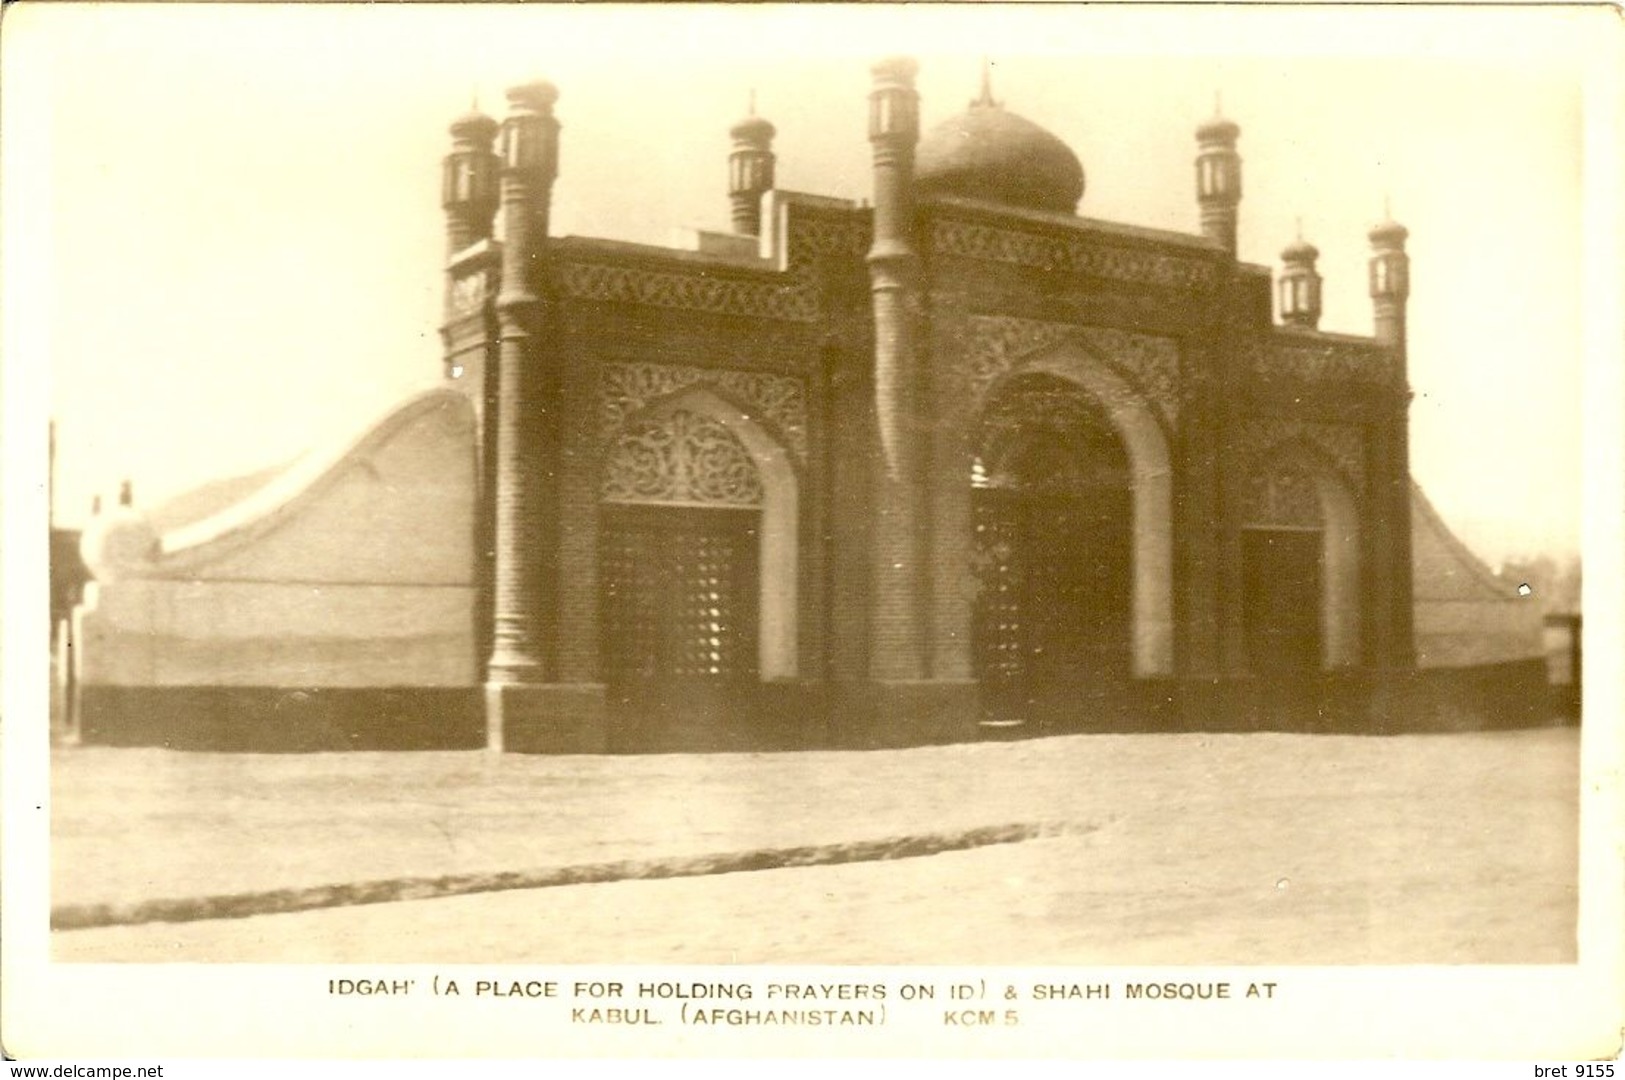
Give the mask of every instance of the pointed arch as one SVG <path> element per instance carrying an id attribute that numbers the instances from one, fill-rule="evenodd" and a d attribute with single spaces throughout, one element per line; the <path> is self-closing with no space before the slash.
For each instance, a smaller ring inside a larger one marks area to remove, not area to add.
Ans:
<path id="1" fill-rule="evenodd" d="M 1299 435 L 1273 443 L 1258 451 L 1249 464 L 1250 477 L 1291 469 L 1309 479 L 1319 514 L 1321 531 L 1322 589 L 1321 601 L 1322 669 L 1331 670 L 1357 667 L 1361 660 L 1360 625 L 1360 512 L 1353 490 L 1334 460 L 1317 445 Z"/>
<path id="2" fill-rule="evenodd" d="M 799 481 L 790 450 L 748 412 L 705 385 L 696 385 L 666 396 L 627 416 L 621 430 L 640 422 L 660 422 L 681 411 L 700 415 L 723 426 L 743 447 L 757 471 L 761 486 L 761 523 L 759 531 L 758 661 L 761 680 L 793 679 L 799 672 L 798 598 Z"/>
<path id="3" fill-rule="evenodd" d="M 1004 383 L 1024 375 L 1049 375 L 1077 388 L 1096 405 L 1122 441 L 1129 460 L 1132 513 L 1132 673 L 1136 678 L 1174 675 L 1173 566 L 1173 484 L 1171 456 L 1166 435 L 1151 403 L 1107 362 L 1075 341 L 1066 341 L 1041 348 L 1018 361 L 989 388 L 983 400 L 993 401 Z"/>

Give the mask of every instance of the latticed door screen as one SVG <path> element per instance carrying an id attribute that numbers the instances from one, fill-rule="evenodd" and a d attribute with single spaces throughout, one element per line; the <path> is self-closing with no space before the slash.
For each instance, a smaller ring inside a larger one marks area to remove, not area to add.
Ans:
<path id="1" fill-rule="evenodd" d="M 983 414 L 980 451 L 971 472 L 978 586 L 974 648 L 985 699 L 992 712 L 1013 718 L 1083 716 L 1090 707 L 1119 692 L 1129 676 L 1132 632 L 1132 502 L 1129 460 L 1124 446 L 1106 417 L 1071 385 L 1047 376 L 1023 376 L 1006 387 Z"/>
<path id="2" fill-rule="evenodd" d="M 1130 508 L 1126 491 L 1102 490 L 1083 497 L 984 490 L 974 492 L 974 512 L 980 574 L 975 630 L 979 673 L 995 711 L 1031 707 L 1063 707 L 1091 689 L 1126 680 L 1130 666 L 1132 565 Z"/>
<path id="3" fill-rule="evenodd" d="M 613 695 L 622 703 L 664 709 L 721 704 L 733 688 L 753 683 L 757 676 L 757 637 L 758 511 L 641 506 L 605 506 L 600 543 L 603 640 L 606 677 Z"/>
<path id="4" fill-rule="evenodd" d="M 974 515 L 979 571 L 979 600 L 975 613 L 975 639 L 981 678 L 987 682 L 1007 687 L 1024 673 L 1027 648 L 1024 635 L 1022 594 L 1023 578 L 1017 561 L 1020 533 L 1015 516 L 1008 512 L 1008 501 L 990 492 L 977 492 L 974 501 Z"/>

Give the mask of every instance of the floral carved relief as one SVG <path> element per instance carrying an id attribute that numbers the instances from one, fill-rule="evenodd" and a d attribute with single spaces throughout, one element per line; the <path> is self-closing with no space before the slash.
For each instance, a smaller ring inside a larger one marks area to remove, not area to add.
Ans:
<path id="1" fill-rule="evenodd" d="M 1209 288 L 1216 282 L 1216 272 L 1210 262 L 1101 243 L 1073 235 L 1050 235 L 940 219 L 931 230 L 934 250 L 949 255 L 1184 289 Z"/>
<path id="2" fill-rule="evenodd" d="M 617 436 L 605 459 L 601 485 L 601 499 L 613 503 L 658 503 L 703 505 L 756 506 L 762 503 L 763 487 L 758 471 L 743 443 L 718 420 L 684 409 L 676 409 L 662 416 L 633 423 Z"/>
<path id="3" fill-rule="evenodd" d="M 566 262 L 559 269 L 559 283 L 564 295 L 575 299 L 636 304 L 720 314 L 804 322 L 818 319 L 818 300 L 811 286 L 798 279 L 781 283 L 712 276 L 701 270 L 685 272 L 657 270 L 595 262 Z"/>
<path id="4" fill-rule="evenodd" d="M 1165 426 L 1172 430 L 1177 424 L 1180 405 L 1179 349 L 1173 340 L 1108 328 L 1090 327 L 1005 316 L 972 316 L 966 319 L 968 333 L 962 360 L 964 378 L 975 397 L 980 400 L 992 383 L 1013 368 L 1022 358 L 1047 347 L 1075 340 L 1126 377 L 1151 400 Z"/>
<path id="5" fill-rule="evenodd" d="M 1320 383 L 1346 384 L 1353 383 L 1386 387 L 1398 381 L 1397 367 L 1391 353 L 1384 349 L 1352 343 L 1321 342 L 1307 343 L 1255 342 L 1248 346 L 1249 367 L 1253 374 L 1265 380 L 1288 378 Z"/>
<path id="6" fill-rule="evenodd" d="M 1355 492 L 1363 491 L 1365 482 L 1365 442 L 1363 430 L 1359 425 L 1265 417 L 1248 419 L 1243 423 L 1241 437 L 1243 451 L 1251 459 L 1260 460 L 1263 455 L 1274 452 L 1283 444 L 1296 440 L 1304 441 L 1321 451 L 1339 470 Z"/>
<path id="7" fill-rule="evenodd" d="M 692 366 L 648 363 L 606 363 L 600 370 L 600 435 L 606 444 L 617 437 L 629 417 L 651 404 L 691 387 L 706 386 L 715 388 L 746 409 L 748 418 L 767 421 L 774 435 L 782 440 L 798 461 L 805 462 L 808 453 L 805 391 L 801 379 L 775 373 L 709 369 Z"/>
<path id="8" fill-rule="evenodd" d="M 791 208 L 787 230 L 787 262 L 792 269 L 801 269 L 810 264 L 814 255 L 856 260 L 865 253 L 869 242 L 869 231 L 862 222 L 845 215 L 838 217 L 821 216 L 801 208 Z"/>

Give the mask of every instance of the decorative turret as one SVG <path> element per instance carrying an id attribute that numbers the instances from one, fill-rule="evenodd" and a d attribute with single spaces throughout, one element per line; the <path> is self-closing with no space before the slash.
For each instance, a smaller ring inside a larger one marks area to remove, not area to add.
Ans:
<path id="1" fill-rule="evenodd" d="M 491 148 L 498 129 L 497 122 L 474 108 L 450 125 L 454 148 L 443 160 L 442 204 L 447 216 L 448 255 L 453 255 L 474 243 L 490 237 L 499 200 L 497 159 Z"/>
<path id="2" fill-rule="evenodd" d="M 1408 230 L 1387 216 L 1385 206 L 1385 220 L 1370 230 L 1369 237 L 1373 251 L 1369 264 L 1369 283 L 1374 309 L 1375 337 L 1390 345 L 1403 345 L 1405 340 L 1406 306 L 1409 293 L 1409 260 L 1405 250 Z"/>
<path id="3" fill-rule="evenodd" d="M 873 88 L 870 95 L 869 136 L 873 153 L 874 183 L 874 239 L 869 258 L 871 263 L 901 257 L 911 259 L 915 257 L 908 235 L 912 227 L 914 157 L 919 134 L 918 95 L 913 86 L 918 66 L 912 59 L 899 57 L 880 61 L 872 66 Z"/>
<path id="4" fill-rule="evenodd" d="M 1240 127 L 1219 115 L 1216 108 L 1215 116 L 1199 125 L 1197 132 L 1199 151 L 1196 161 L 1197 188 L 1202 232 L 1233 255 L 1237 252 L 1238 207 L 1242 196 L 1241 158 L 1236 150 Z"/>
<path id="5" fill-rule="evenodd" d="M 505 252 L 502 294 L 534 296 L 531 280 L 539 260 L 533 256 L 547 238 L 552 185 L 558 173 L 559 124 L 552 110 L 559 94 L 552 84 L 540 80 L 508 90 L 510 111 L 501 128 L 502 198 Z"/>
<path id="6" fill-rule="evenodd" d="M 752 236 L 760 235 L 761 197 L 775 186 L 775 158 L 770 145 L 776 132 L 772 123 L 756 115 L 755 94 L 752 90 L 748 115 L 731 127 L 732 147 L 729 157 L 729 191 L 732 225 L 735 233 Z"/>
<path id="7" fill-rule="evenodd" d="M 1322 279 L 1314 267 L 1319 254 L 1316 248 L 1303 240 L 1300 223 L 1297 238 L 1280 253 L 1284 265 L 1279 281 L 1279 305 L 1281 318 L 1286 325 L 1316 330 L 1322 311 Z"/>

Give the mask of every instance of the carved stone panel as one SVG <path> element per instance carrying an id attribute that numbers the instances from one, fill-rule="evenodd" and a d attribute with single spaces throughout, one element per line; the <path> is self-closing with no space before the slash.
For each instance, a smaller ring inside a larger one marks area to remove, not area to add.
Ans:
<path id="1" fill-rule="evenodd" d="M 1126 489 L 1130 483 L 1128 463 L 1121 446 L 1102 414 L 1076 388 L 1046 383 L 1017 384 L 1001 394 L 982 417 L 978 453 L 973 461 L 972 486 L 977 488 L 1018 490 L 1030 493 L 1086 495 L 1103 488 Z"/>
<path id="2" fill-rule="evenodd" d="M 805 462 L 808 450 L 806 400 L 802 381 L 796 377 L 771 373 L 699 368 L 694 366 L 647 363 L 606 363 L 600 371 L 600 435 L 606 444 L 618 436 L 627 418 L 652 403 L 693 386 L 709 386 L 721 391 L 726 397 L 746 408 L 754 419 L 765 420 L 800 462 Z"/>
<path id="3" fill-rule="evenodd" d="M 608 450 L 602 475 L 601 497 L 605 502 L 737 506 L 759 506 L 763 499 L 763 487 L 757 468 L 739 439 L 716 419 L 679 408 L 656 419 L 636 422 L 623 431 Z"/>
<path id="4" fill-rule="evenodd" d="M 703 269 L 682 272 L 591 262 L 566 262 L 560 267 L 559 280 L 563 294 L 574 299 L 645 305 L 717 314 L 805 322 L 818 319 L 818 302 L 814 290 L 798 277 L 780 282 L 746 280 L 708 275 Z"/>
<path id="5" fill-rule="evenodd" d="M 1202 289 L 1213 287 L 1217 272 L 1209 261 L 1115 245 L 1076 235 L 1044 234 L 951 220 L 937 220 L 931 233 L 934 250 L 949 255 L 1175 288 Z"/>
<path id="6" fill-rule="evenodd" d="M 788 263 L 793 268 L 805 267 L 811 260 L 810 256 L 827 256 L 855 260 L 861 258 L 868 246 L 869 232 L 862 221 L 845 215 L 838 218 L 820 215 L 792 208 L 788 225 Z"/>
<path id="7" fill-rule="evenodd" d="M 978 401 L 994 381 L 1012 369 L 1022 358 L 1044 348 L 1068 341 L 1077 341 L 1116 370 L 1147 395 L 1170 431 L 1177 425 L 1180 405 L 1179 384 L 1180 372 L 1178 347 L 1174 340 L 1108 328 L 1090 327 L 1005 316 L 972 316 L 967 319 L 968 333 L 962 361 L 965 380 Z"/>
<path id="8" fill-rule="evenodd" d="M 1398 382 L 1398 371 L 1393 356 L 1384 349 L 1349 343 L 1323 342 L 1284 342 L 1278 340 L 1266 342 L 1254 341 L 1248 345 L 1250 371 L 1256 376 L 1266 381 L 1289 379 L 1332 385 L 1358 384 L 1376 386 L 1389 386 Z"/>
<path id="9" fill-rule="evenodd" d="M 1265 417 L 1245 420 L 1240 434 L 1244 453 L 1254 459 L 1288 442 L 1301 439 L 1321 451 L 1339 470 L 1355 492 L 1363 492 L 1365 483 L 1364 430 L 1358 425 L 1295 420 L 1282 418 Z"/>

